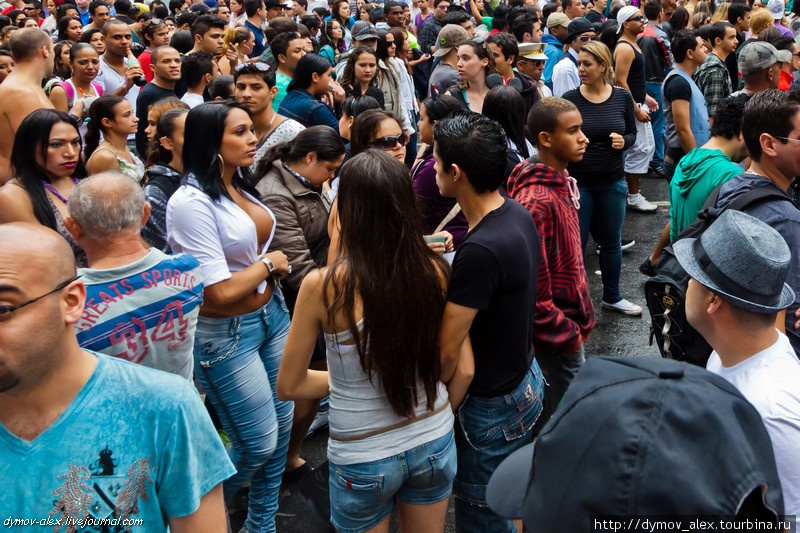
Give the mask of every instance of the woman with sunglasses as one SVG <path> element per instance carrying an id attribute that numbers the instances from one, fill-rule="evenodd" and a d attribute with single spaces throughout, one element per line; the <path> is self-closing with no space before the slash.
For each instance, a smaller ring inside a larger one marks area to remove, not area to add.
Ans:
<path id="1" fill-rule="evenodd" d="M 64 112 L 50 109 L 40 109 L 29 114 L 21 123 L 16 133 L 10 159 L 14 178 L 0 188 L 0 224 L 11 222 L 27 222 L 44 225 L 56 231 L 66 239 L 73 251 L 78 267 L 87 267 L 86 255 L 66 228 L 64 221 L 68 215 L 67 204 L 74 185 L 87 174 L 80 158 L 82 143 L 80 134 L 74 120 Z"/>
<path id="2" fill-rule="evenodd" d="M 382 110 L 371 110 L 361 113 L 354 121 L 350 132 L 351 148 L 351 157 L 354 157 L 360 153 L 372 148 L 383 151 L 402 162 L 405 161 L 407 139 L 400 125 L 399 119 L 389 112 Z"/>
<path id="3" fill-rule="evenodd" d="M 334 86 L 339 87 L 330 77 L 333 69 L 327 59 L 317 54 L 311 53 L 303 56 L 298 62 L 295 70 L 294 77 L 287 87 L 287 93 L 278 110 L 278 114 L 292 119 L 307 127 L 318 125 L 326 125 L 338 131 L 338 120 L 332 110 L 331 94 Z M 327 103 L 322 99 L 327 98 Z"/>
<path id="4" fill-rule="evenodd" d="M 377 83 L 384 95 L 384 109 L 398 117 L 402 127 L 410 135 L 415 132 L 409 123 L 401 86 L 402 82 L 402 66 L 392 57 L 396 49 L 396 43 L 393 36 L 386 30 L 377 30 L 378 37 L 376 53 L 378 61 Z"/>
<path id="5" fill-rule="evenodd" d="M 626 90 L 612 85 L 613 68 L 610 50 L 597 40 L 583 45 L 578 57 L 581 86 L 564 94 L 564 98 L 574 103 L 584 119 L 581 128 L 589 141 L 582 161 L 568 164 L 569 174 L 576 178 L 580 193 L 579 219 L 582 245 L 585 249 L 590 233 L 599 247 L 599 262 L 603 286 L 602 307 L 622 314 L 639 315 L 643 309 L 623 298 L 619 285 L 622 259 L 621 234 L 626 209 L 627 187 L 624 175 L 623 154 L 636 140 L 636 123 L 634 101 Z"/>
<path id="6" fill-rule="evenodd" d="M 228 102 L 202 104 L 191 110 L 186 119 L 182 159 L 186 175 L 185 183 L 172 195 L 168 204 L 166 221 L 168 242 L 175 253 L 190 253 L 200 262 L 205 286 L 195 337 L 194 351 L 196 380 L 217 412 L 231 444 L 230 455 L 238 471 L 223 486 L 225 500 L 231 510 L 241 488 L 249 482 L 249 505 L 245 528 L 248 533 L 274 533 L 279 493 L 292 420 L 293 403 L 278 400 L 273 391 L 289 325 L 289 315 L 277 280 L 291 272 L 291 267 L 282 251 L 269 252 L 278 222 L 271 210 L 258 201 L 248 168 L 254 158 L 256 142 L 248 109 Z"/>
<path id="7" fill-rule="evenodd" d="M 352 51 L 347 60 L 340 82 L 345 91 L 346 95 L 355 97 L 364 96 L 369 96 L 376 99 L 383 108 L 384 105 L 384 96 L 382 91 L 377 85 L 376 79 L 378 67 L 378 60 L 375 51 L 368 47 L 360 46 Z"/>
<path id="8" fill-rule="evenodd" d="M 461 81 L 454 87 L 449 90 L 450 94 L 463 102 L 470 111 L 477 113 L 482 113 L 483 102 L 489 90 L 486 81 L 488 75 L 496 72 L 493 57 L 484 42 L 478 42 L 474 39 L 459 46 L 457 54 L 457 68 Z"/>
<path id="9" fill-rule="evenodd" d="M 343 166 L 338 223 L 341 239 L 336 259 L 326 267 L 309 273 L 303 281 L 278 380 L 279 398 L 308 399 L 330 394 L 329 439 L 331 522 L 338 531 L 359 532 L 389 531 L 390 514 L 397 500 L 401 532 L 440 533 L 444 530 L 448 503 L 456 468 L 452 413 L 447 387 L 439 380 L 438 335 L 446 299 L 447 264 L 424 245 L 418 211 L 405 166 L 383 152 L 370 150 L 352 158 Z M 324 331 L 328 372 L 308 370 L 319 330 Z"/>

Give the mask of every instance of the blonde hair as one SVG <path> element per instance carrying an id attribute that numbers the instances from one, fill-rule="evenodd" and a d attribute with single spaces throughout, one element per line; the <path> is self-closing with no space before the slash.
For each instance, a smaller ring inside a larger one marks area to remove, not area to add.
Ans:
<path id="1" fill-rule="evenodd" d="M 710 14 L 703 12 L 697 12 L 690 18 L 689 28 L 693 30 L 697 30 L 704 25 L 705 21 L 710 19 Z"/>
<path id="2" fill-rule="evenodd" d="M 247 28 L 243 26 L 232 27 L 226 28 L 223 40 L 223 48 L 220 57 L 225 56 L 228 49 L 234 47 L 234 45 L 245 42 L 249 39 L 252 32 Z"/>
<path id="3" fill-rule="evenodd" d="M 605 67 L 603 78 L 605 83 L 612 84 L 613 82 L 613 67 L 611 53 L 608 47 L 600 41 L 594 40 L 596 41 L 589 41 L 581 46 L 580 51 L 592 55 L 597 62 Z"/>
<path id="4" fill-rule="evenodd" d="M 710 24 L 713 24 L 717 22 L 723 21 L 728 22 L 728 14 L 730 6 L 730 2 L 723 2 L 716 5 L 716 8 L 711 18 Z"/>
<path id="5" fill-rule="evenodd" d="M 753 11 L 750 19 L 751 31 L 754 37 L 758 36 L 762 32 L 766 29 L 774 26 L 774 24 L 771 12 L 765 8 L 759 8 Z"/>

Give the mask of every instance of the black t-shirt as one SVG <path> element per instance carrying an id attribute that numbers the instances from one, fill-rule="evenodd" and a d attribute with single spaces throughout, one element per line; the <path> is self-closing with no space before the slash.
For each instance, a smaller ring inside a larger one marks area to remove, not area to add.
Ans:
<path id="1" fill-rule="evenodd" d="M 601 23 L 605 21 L 605 17 L 600 13 L 592 9 L 587 12 L 585 16 L 586 19 L 593 23 Z"/>
<path id="2" fill-rule="evenodd" d="M 671 103 L 677 100 L 691 101 L 692 92 L 691 87 L 687 80 L 678 75 L 674 75 L 667 80 L 664 86 L 664 98 Z M 675 147 L 667 146 L 667 154 L 676 164 L 685 154 L 684 150 L 680 147 Z"/>
<path id="3" fill-rule="evenodd" d="M 139 120 L 136 136 L 136 147 L 140 157 L 144 160 L 147 156 L 146 150 L 147 146 L 147 139 L 145 131 L 148 125 L 147 118 L 149 106 L 154 103 L 162 99 L 169 97 L 176 97 L 174 90 L 165 89 L 149 81 L 141 90 L 137 99 L 137 104 L 136 115 Z"/>
<path id="4" fill-rule="evenodd" d="M 516 201 L 506 199 L 502 206 L 486 215 L 466 237 L 455 255 L 448 294 L 449 302 L 479 310 L 469 331 L 475 360 L 475 375 L 468 392 L 477 396 L 493 397 L 509 393 L 517 387 L 529 370 L 533 356 L 533 318 L 538 270 L 541 258 L 539 235 L 530 213 Z"/>

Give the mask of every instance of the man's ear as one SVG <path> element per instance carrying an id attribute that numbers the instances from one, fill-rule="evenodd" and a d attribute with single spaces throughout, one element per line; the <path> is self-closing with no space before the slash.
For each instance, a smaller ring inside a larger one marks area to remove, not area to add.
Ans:
<path id="1" fill-rule="evenodd" d="M 71 216 L 64 217 L 64 224 L 66 228 L 75 239 L 78 240 L 82 237 L 83 232 L 81 227 L 77 221 Z"/>

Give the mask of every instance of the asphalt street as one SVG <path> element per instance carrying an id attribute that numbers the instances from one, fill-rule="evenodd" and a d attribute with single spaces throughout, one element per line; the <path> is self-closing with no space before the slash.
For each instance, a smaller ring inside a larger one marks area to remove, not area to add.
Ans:
<path id="1" fill-rule="evenodd" d="M 597 324 L 586 346 L 587 357 L 602 355 L 631 356 L 659 356 L 657 346 L 648 346 L 649 334 L 649 317 L 645 304 L 643 289 L 645 278 L 638 270 L 638 266 L 650 253 L 668 219 L 668 191 L 666 181 L 652 178 L 644 178 L 641 185 L 642 192 L 650 201 L 658 204 L 659 208 L 656 214 L 639 214 L 628 210 L 623 229 L 623 238 L 635 239 L 636 245 L 624 254 L 621 281 L 621 291 L 624 297 L 644 308 L 642 317 L 631 317 L 601 309 L 600 302 L 602 289 L 597 256 L 593 241 L 587 247 L 586 264 L 593 300 L 595 304 Z M 299 487 L 284 487 L 281 496 L 278 521 L 278 533 L 324 533 L 333 530 L 317 513 L 311 501 L 305 497 Z M 325 462 L 327 438 L 327 431 L 321 430 L 308 439 L 304 445 L 303 456 L 315 467 Z M 448 512 L 446 533 L 454 532 L 452 503 Z M 393 517 L 392 532 L 398 532 L 396 517 Z"/>

